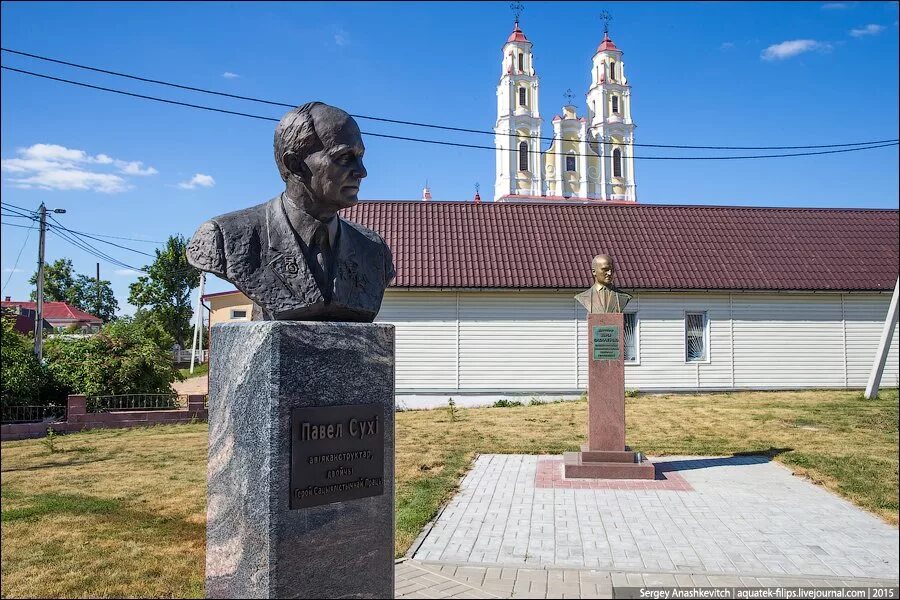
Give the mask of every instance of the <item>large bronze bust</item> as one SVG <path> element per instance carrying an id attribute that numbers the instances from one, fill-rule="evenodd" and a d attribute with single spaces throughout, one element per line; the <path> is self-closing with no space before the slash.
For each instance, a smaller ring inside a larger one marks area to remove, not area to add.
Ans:
<path id="1" fill-rule="evenodd" d="M 612 283 L 615 270 L 612 258 L 604 254 L 593 257 L 592 264 L 592 270 L 595 283 L 587 290 L 574 296 L 585 308 L 589 314 L 598 313 L 621 313 L 632 296 L 616 288 Z"/>
<path id="2" fill-rule="evenodd" d="M 340 218 L 337 211 L 357 204 L 361 180 L 367 175 L 362 159 L 365 150 L 359 128 L 353 118 L 343 110 L 318 102 L 312 102 L 294 109 L 285 115 L 276 127 L 274 144 L 275 160 L 285 185 L 284 192 L 263 204 L 213 218 L 200 226 L 187 247 L 187 257 L 192 265 L 230 281 L 259 307 L 265 320 L 316 320 L 372 322 L 380 308 L 385 288 L 395 275 L 390 248 L 376 232 Z"/>

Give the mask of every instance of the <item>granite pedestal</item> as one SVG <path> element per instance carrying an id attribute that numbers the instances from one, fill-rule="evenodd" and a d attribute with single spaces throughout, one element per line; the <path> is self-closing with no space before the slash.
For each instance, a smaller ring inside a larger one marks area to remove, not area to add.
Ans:
<path id="1" fill-rule="evenodd" d="M 625 445 L 624 347 L 624 318 L 622 313 L 599 313 L 588 315 L 588 443 L 582 446 L 582 452 L 568 452 L 564 454 L 564 476 L 571 478 L 625 479 L 655 479 L 655 467 Z"/>
<path id="2" fill-rule="evenodd" d="M 219 324 L 212 327 L 209 399 L 209 434 L 206 597 L 213 598 L 392 598 L 394 593 L 394 331 L 392 325 L 330 322 L 263 321 Z"/>

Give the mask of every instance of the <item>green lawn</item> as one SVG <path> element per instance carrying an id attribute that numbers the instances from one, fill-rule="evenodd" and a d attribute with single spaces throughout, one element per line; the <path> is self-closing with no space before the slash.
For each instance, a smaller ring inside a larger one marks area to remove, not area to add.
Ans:
<path id="1" fill-rule="evenodd" d="M 209 363 L 195 364 L 193 373 L 190 372 L 190 367 L 183 368 L 179 369 L 180 374 L 186 379 L 200 376 L 207 375 L 209 370 Z"/>
<path id="2" fill-rule="evenodd" d="M 97 430 L 55 439 L 52 451 L 44 440 L 2 443 L 2 596 L 7 597 L 203 597 L 207 425 L 197 424 L 124 430 Z M 802 392 L 640 396 L 627 399 L 628 443 L 647 454 L 726 455 L 741 452 L 763 452 L 894 524 L 898 522 L 898 419 L 896 390 L 887 390 L 874 402 L 862 400 L 858 392 Z M 451 495 L 476 453 L 556 453 L 576 449 L 584 439 L 586 402 L 571 402 L 519 407 L 398 412 L 397 417 L 397 554 L 403 554 L 421 529 Z"/>

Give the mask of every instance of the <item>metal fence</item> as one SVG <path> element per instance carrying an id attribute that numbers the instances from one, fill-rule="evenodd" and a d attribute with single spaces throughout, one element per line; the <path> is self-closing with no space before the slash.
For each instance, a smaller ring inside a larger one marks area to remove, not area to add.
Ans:
<path id="1" fill-rule="evenodd" d="M 3 406 L 0 412 L 0 420 L 2 424 L 31 423 L 46 421 L 54 421 L 66 418 L 66 406 L 26 405 L 19 405 L 17 406 Z"/>
<path id="2" fill-rule="evenodd" d="M 172 350 L 173 362 L 181 364 L 182 363 L 191 363 L 191 350 Z M 207 362 L 209 358 L 209 353 L 208 348 L 195 353 L 195 363 L 199 364 Z"/>
<path id="3" fill-rule="evenodd" d="M 142 410 L 167 410 L 179 408 L 182 404 L 180 397 L 176 394 L 125 394 L 120 395 L 88 396 L 86 400 L 86 410 L 90 413 L 97 413 L 115 411 Z"/>

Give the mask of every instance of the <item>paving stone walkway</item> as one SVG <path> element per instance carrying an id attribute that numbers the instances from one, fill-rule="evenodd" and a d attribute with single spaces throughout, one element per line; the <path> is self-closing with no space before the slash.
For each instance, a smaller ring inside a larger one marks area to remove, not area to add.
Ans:
<path id="1" fill-rule="evenodd" d="M 673 457 L 658 460 L 657 481 L 601 482 L 564 479 L 559 456 L 481 455 L 461 484 L 461 489 L 412 548 L 411 558 L 397 565 L 397 597 L 611 597 L 614 586 L 711 585 L 738 586 L 897 586 L 899 530 L 762 456 L 746 456 L 717 458 Z"/>

